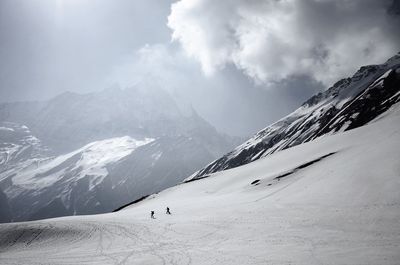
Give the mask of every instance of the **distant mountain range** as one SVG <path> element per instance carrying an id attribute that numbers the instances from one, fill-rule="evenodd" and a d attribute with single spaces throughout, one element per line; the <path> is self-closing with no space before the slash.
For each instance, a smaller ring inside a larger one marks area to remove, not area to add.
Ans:
<path id="1" fill-rule="evenodd" d="M 154 193 L 180 182 L 187 176 L 229 150 L 238 143 L 237 139 L 219 133 L 192 109 L 183 112 L 168 93 L 154 86 L 143 87 L 139 85 L 128 89 L 112 88 L 99 92 L 82 95 L 68 92 L 60 95 L 48 101 L 7 103 L 0 105 L 0 221 L 21 221 L 68 215 L 109 212 L 128 202 L 147 194 Z"/>
<path id="2" fill-rule="evenodd" d="M 253 137 L 229 152 L 238 143 L 236 139 L 219 133 L 192 109 L 183 111 L 166 92 L 153 86 L 138 86 L 128 89 L 111 89 L 84 95 L 65 93 L 49 101 L 10 103 L 0 104 L 0 222 L 38 219 L 58 216 L 109 212 L 123 205 L 181 182 L 204 178 L 214 173 L 247 164 L 274 153 L 324 136 L 357 128 L 375 119 L 400 100 L 400 53 L 381 65 L 363 66 L 351 77 L 341 80 L 325 91 L 313 96 L 292 113 L 262 130 Z"/>
<path id="3" fill-rule="evenodd" d="M 91 264 L 216 264 L 220 265 L 243 264 L 327 264 L 344 265 L 367 264 L 391 265 L 400 264 L 400 183 L 399 179 L 400 121 L 400 101 L 364 126 L 348 131 L 325 136 L 272 154 L 248 164 L 213 174 L 208 177 L 181 184 L 140 199 L 114 213 L 84 216 L 74 216 L 0 225 L 0 257 L 2 265 L 31 264 Z M 111 145 L 116 147 L 118 156 L 131 149 L 135 149 L 132 154 L 155 143 L 150 139 L 138 143 L 127 137 L 96 142 L 80 150 L 86 165 L 98 158 L 97 154 Z M 385 91 L 388 80 L 395 80 L 391 70 L 388 75 L 375 84 Z M 47 210 L 60 208 L 63 203 L 62 198 L 49 205 Z M 100 167 L 84 167 L 82 172 L 105 172 Z M 99 176 L 87 185 L 96 189 L 93 184 L 103 176 Z M 166 207 L 170 208 L 171 214 L 166 214 Z M 133 167 L 128 172 L 135 168 L 131 161 L 126 160 Z M 76 190 L 72 196 L 80 195 Z M 154 210 L 154 220 L 150 217 Z M 105 155 L 106 160 L 113 158 Z"/>
<path id="4" fill-rule="evenodd" d="M 356 128 L 366 124 L 380 115 L 400 100 L 400 52 L 383 64 L 363 66 L 351 77 L 340 80 L 325 91 L 313 96 L 292 113 L 260 131 L 253 137 L 230 152 L 188 177 L 186 181 L 207 177 L 209 174 L 237 167 L 254 161 L 271 154 L 312 140 L 319 137 Z"/>

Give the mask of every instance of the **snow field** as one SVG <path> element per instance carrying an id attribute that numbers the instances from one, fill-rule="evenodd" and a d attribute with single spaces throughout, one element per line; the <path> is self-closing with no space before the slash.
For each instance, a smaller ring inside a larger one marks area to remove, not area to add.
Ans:
<path id="1" fill-rule="evenodd" d="M 398 104 L 366 126 L 340 134 L 320 138 L 308 143 L 279 152 L 241 167 L 214 174 L 207 178 L 175 186 L 116 213 L 99 215 L 68 217 L 29 222 L 0 225 L 0 264 L 7 264 L 400 264 L 400 105 Z M 150 210 L 155 210 L 155 220 L 150 219 Z M 172 215 L 165 215 L 165 209 L 169 205 Z"/>

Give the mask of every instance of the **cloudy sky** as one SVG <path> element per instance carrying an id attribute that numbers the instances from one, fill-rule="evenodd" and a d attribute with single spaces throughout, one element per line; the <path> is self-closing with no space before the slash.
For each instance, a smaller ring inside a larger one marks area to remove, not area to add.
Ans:
<path id="1" fill-rule="evenodd" d="M 387 0 L 223 0 L 216 1 L 204 0 L 37 0 L 0 0 L 0 101 L 40 100 L 47 99 L 67 90 L 84 93 L 103 89 L 117 84 L 123 88 L 142 81 L 156 82 L 171 93 L 178 101 L 190 104 L 204 117 L 220 130 L 235 135 L 249 135 L 288 113 L 313 94 L 327 88 L 340 78 L 350 75 L 362 65 L 380 63 L 400 51 L 399 17 L 400 9 L 399 1 Z"/>

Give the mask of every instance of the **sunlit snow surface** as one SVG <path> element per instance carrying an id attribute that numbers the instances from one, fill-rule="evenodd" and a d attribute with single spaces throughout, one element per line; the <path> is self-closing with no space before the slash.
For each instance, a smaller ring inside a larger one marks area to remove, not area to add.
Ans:
<path id="1" fill-rule="evenodd" d="M 218 173 L 206 178 L 173 187 L 119 212 L 111 214 L 69 217 L 30 222 L 0 225 L 0 264 L 399 264 L 400 256 L 400 105 L 398 104 L 366 126 L 335 135 L 326 137 L 279 152 L 244 166 Z M 172 216 L 164 213 L 167 205 L 171 208 Z M 150 210 L 155 210 L 156 219 L 150 219 Z"/>
<path id="2" fill-rule="evenodd" d="M 128 136 L 125 136 L 93 142 L 79 149 L 65 155 L 59 156 L 54 159 L 45 162 L 39 165 L 35 169 L 29 168 L 12 179 L 13 183 L 28 189 L 38 189 L 49 186 L 58 181 L 67 170 L 79 172 L 74 177 L 75 181 L 86 176 L 92 176 L 90 182 L 89 189 L 93 188 L 96 184 L 101 182 L 104 177 L 107 176 L 108 172 L 105 166 L 113 162 L 117 162 L 117 161 L 133 152 L 136 148 L 149 143 L 155 139 L 148 138 L 141 140 L 136 140 Z M 73 168 L 62 167 L 61 165 L 70 159 L 79 154 L 79 161 L 73 165 Z M 38 176 L 51 170 L 55 172 L 46 176 L 38 178 Z M 54 168 L 59 168 L 59 170 L 54 170 Z"/>

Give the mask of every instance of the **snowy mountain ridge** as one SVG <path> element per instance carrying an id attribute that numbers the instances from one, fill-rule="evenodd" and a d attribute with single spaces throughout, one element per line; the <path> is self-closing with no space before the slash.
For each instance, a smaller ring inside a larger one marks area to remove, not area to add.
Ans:
<path id="1" fill-rule="evenodd" d="M 73 182 L 78 181 L 86 176 L 90 176 L 89 190 L 91 190 L 105 178 L 109 174 L 105 166 L 116 162 L 132 153 L 136 148 L 154 141 L 154 139 L 147 138 L 143 140 L 136 140 L 126 135 L 125 137 L 113 138 L 91 143 L 77 150 L 64 155 L 58 156 L 53 158 L 49 158 L 36 164 L 36 168 L 32 168 L 31 164 L 24 170 L 20 171 L 18 175 L 13 178 L 13 184 L 32 190 L 38 190 L 50 186 L 59 181 L 64 174 L 68 172 L 74 172 L 70 177 L 74 179 Z M 50 175 L 45 173 L 52 170 Z M 75 160 L 75 163 L 70 163 L 71 160 Z M 67 180 L 68 184 L 72 180 Z"/>
<path id="2" fill-rule="evenodd" d="M 292 113 L 260 131 L 253 137 L 230 152 L 188 177 L 185 181 L 202 178 L 216 172 L 232 168 L 249 163 L 278 151 L 283 150 L 314 139 L 318 137 L 352 129 L 364 125 L 399 101 L 400 97 L 400 54 L 397 54 L 382 65 L 363 66 L 350 78 L 343 79 L 334 84 L 331 88 L 312 97 L 299 108 Z"/>
<path id="3" fill-rule="evenodd" d="M 131 201 L 179 183 L 186 177 L 233 147 L 233 139 L 221 134 L 192 110 L 186 113 L 182 113 L 168 94 L 160 88 L 149 86 L 148 88 L 134 87 L 125 89 L 113 88 L 98 92 L 81 95 L 67 92 L 47 101 L 7 103 L 0 104 L 0 199 L 8 210 L 3 214 L 0 210 L 0 221 L 20 221 L 76 214 L 88 214 L 109 212 Z"/>
<path id="4" fill-rule="evenodd" d="M 16 157 L 26 149 L 36 147 L 32 144 L 39 144 L 39 140 L 33 136 L 27 136 L 29 145 L 25 145 L 19 146 L 17 145 L 2 149 L 2 156 L 6 158 L 4 167 L 0 174 L 0 183 L 4 181 L 3 186 L 3 190 L 7 195 L 9 201 L 15 201 L 19 202 L 22 198 L 30 197 L 30 201 L 35 198 L 33 205 L 23 211 L 25 216 L 28 213 L 33 214 L 45 205 L 50 204 L 59 198 L 61 203 L 59 206 L 67 213 L 69 208 L 74 209 L 80 206 L 72 205 L 75 201 L 71 199 L 74 189 L 70 187 L 79 185 L 78 183 L 84 182 L 88 188 L 80 192 L 92 193 L 96 186 L 102 183 L 109 173 L 107 168 L 115 164 L 122 159 L 132 154 L 137 148 L 153 142 L 155 139 L 147 138 L 140 140 L 136 140 L 128 136 L 102 140 L 90 143 L 79 149 L 63 155 L 58 156 L 40 157 L 32 157 L 28 159 L 20 161 L 14 164 L 7 163 L 11 157 Z M 26 126 L 23 126 L 28 133 L 29 131 Z M 18 128 L 15 124 L 13 128 Z M 118 185 L 123 185 L 122 181 Z M 48 195 L 43 197 L 43 193 Z"/>
<path id="5" fill-rule="evenodd" d="M 396 103 L 364 126 L 324 137 L 280 151 L 248 164 L 216 173 L 207 178 L 174 186 L 115 213 L 85 216 L 74 216 L 10 224 L 0 224 L 0 257 L 3 264 L 125 264 L 230 264 L 288 264 L 311 265 L 326 264 L 345 265 L 368 264 L 397 265 L 400 258 L 400 184 L 399 180 L 400 120 L 400 103 Z M 164 214 L 166 206 L 170 207 L 171 215 Z M 155 219 L 150 219 L 150 211 L 155 211 Z"/>
<path id="6" fill-rule="evenodd" d="M 0 125 L 0 138 L 3 142 L 0 142 L 0 167 L 2 168 L 8 165 L 13 165 L 18 162 L 24 160 L 28 158 L 33 159 L 42 157 L 49 149 L 43 145 L 39 139 L 33 136 L 31 132 L 27 126 L 14 123 L 10 122 L 2 122 Z"/>

